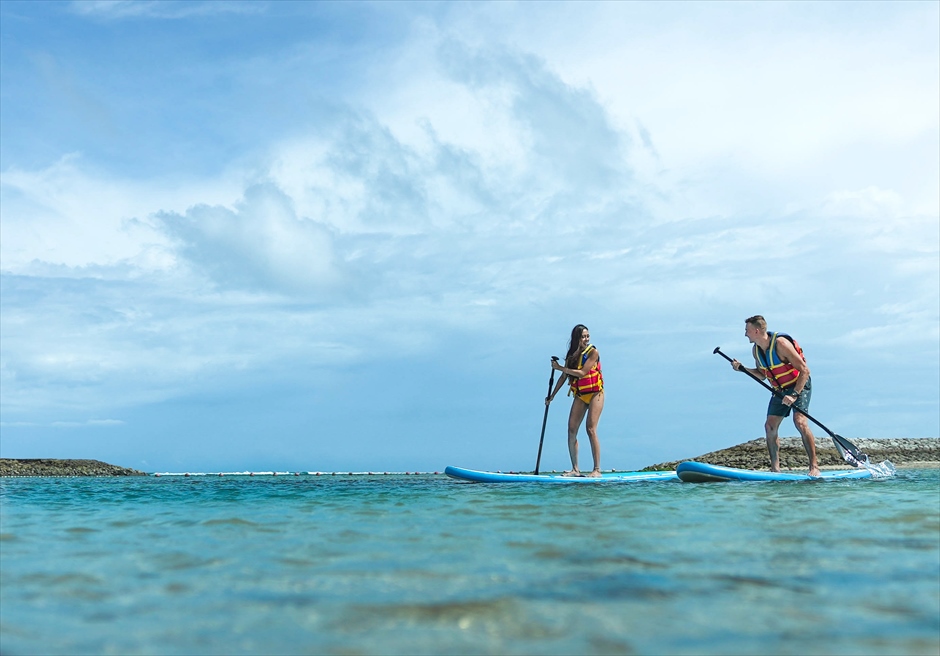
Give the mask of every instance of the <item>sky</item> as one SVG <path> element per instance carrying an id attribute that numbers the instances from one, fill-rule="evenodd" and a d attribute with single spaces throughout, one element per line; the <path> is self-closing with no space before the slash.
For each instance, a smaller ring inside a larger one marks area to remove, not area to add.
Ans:
<path id="1" fill-rule="evenodd" d="M 750 356 L 743 320 L 757 313 L 801 343 L 813 376 L 812 415 L 846 438 L 940 437 L 940 2 L 418 2 L 3 2 L 0 18 L 0 457 L 91 458 L 148 471 L 438 471 L 449 465 L 501 471 L 534 469 L 553 355 L 563 356 L 574 324 L 587 324 L 604 366 L 606 403 L 599 427 L 603 469 L 631 469 L 696 456 L 762 436 L 768 393 L 712 352 L 715 347 L 744 361 Z M 571 401 L 561 393 L 549 408 L 541 470 L 568 467 L 565 426 Z M 581 429 L 581 468 L 590 464 L 590 449 Z M 788 419 L 780 435 L 797 435 Z"/>

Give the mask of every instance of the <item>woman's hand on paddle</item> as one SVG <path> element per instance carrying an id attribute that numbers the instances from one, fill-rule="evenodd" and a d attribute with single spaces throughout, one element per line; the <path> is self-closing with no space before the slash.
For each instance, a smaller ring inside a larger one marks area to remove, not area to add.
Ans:
<path id="1" fill-rule="evenodd" d="M 738 360 L 734 359 L 730 362 L 732 367 L 735 371 L 740 371 L 742 367 L 742 365 Z"/>

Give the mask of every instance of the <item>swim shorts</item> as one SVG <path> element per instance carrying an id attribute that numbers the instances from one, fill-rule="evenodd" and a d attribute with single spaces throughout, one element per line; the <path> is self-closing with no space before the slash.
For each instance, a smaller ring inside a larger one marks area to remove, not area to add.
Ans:
<path id="1" fill-rule="evenodd" d="M 781 396 L 774 394 L 771 399 L 768 406 L 767 415 L 785 417 L 789 416 L 792 409 L 792 407 L 785 405 Z M 804 412 L 808 412 L 811 396 L 811 378 L 808 379 L 804 388 L 793 405 Z M 785 391 L 785 394 L 792 393 L 792 388 L 790 393 Z"/>

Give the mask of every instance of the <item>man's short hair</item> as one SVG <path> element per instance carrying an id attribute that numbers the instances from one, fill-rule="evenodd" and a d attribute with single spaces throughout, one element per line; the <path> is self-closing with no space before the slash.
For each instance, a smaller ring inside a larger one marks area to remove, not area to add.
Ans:
<path id="1" fill-rule="evenodd" d="M 759 315 L 755 315 L 748 318 L 744 321 L 761 331 L 766 331 L 767 327 L 767 324 L 763 316 Z"/>

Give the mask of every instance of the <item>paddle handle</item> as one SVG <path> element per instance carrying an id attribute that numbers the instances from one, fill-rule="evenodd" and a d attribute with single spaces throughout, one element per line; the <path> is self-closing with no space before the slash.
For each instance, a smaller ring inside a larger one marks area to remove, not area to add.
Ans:
<path id="1" fill-rule="evenodd" d="M 549 404 L 546 402 L 544 412 L 536 464 L 534 472 L 535 476 L 539 474 L 539 469 L 544 437 L 549 409 Z M 552 388 L 554 384 L 554 379 L 555 369 L 552 367 L 548 385 L 548 391 L 546 397 L 546 401 L 551 396 Z M 556 356 L 551 356 L 552 362 L 556 362 L 560 359 Z"/>
<path id="2" fill-rule="evenodd" d="M 777 396 L 778 392 L 764 381 L 753 374 L 742 364 L 741 371 L 770 391 Z M 718 354 L 733 364 L 733 359 L 720 350 L 720 347 L 715 347 L 713 353 Z"/>

